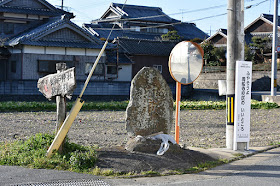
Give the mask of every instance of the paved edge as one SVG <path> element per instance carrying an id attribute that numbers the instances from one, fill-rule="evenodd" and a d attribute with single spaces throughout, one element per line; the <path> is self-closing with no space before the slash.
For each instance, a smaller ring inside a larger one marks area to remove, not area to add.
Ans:
<path id="1" fill-rule="evenodd" d="M 120 178 L 103 178 L 108 184 L 113 185 L 120 185 L 124 186 L 129 185 L 165 185 L 177 183 L 179 184 L 196 180 L 217 179 L 237 172 L 241 170 L 232 170 L 231 167 L 233 165 L 240 165 L 247 166 L 254 165 L 256 162 L 265 160 L 274 155 L 266 152 L 275 151 L 280 151 L 280 145 L 272 145 L 274 146 L 256 147 L 252 147 L 248 150 L 242 151 L 236 151 L 224 148 L 205 149 L 193 147 L 188 147 L 187 149 L 198 151 L 207 154 L 212 157 L 216 159 L 224 159 L 229 160 L 229 163 L 219 166 L 213 168 L 196 174 L 191 174 L 175 175 L 152 177 L 128 178 L 124 179 Z"/>
<path id="2" fill-rule="evenodd" d="M 229 161 L 237 160 L 241 158 L 244 158 L 250 156 L 273 149 L 280 147 L 280 145 L 271 145 L 273 146 L 257 147 L 252 147 L 248 150 L 241 151 L 239 150 L 237 151 L 225 148 L 214 148 L 206 149 L 194 147 L 187 147 L 187 149 L 188 149 L 200 152 L 208 155 L 215 159 L 225 159 Z"/>
<path id="3" fill-rule="evenodd" d="M 224 159 L 229 160 L 230 163 L 219 166 L 216 167 L 197 174 L 169 175 L 171 176 L 146 177 L 134 178 L 124 178 L 126 179 L 98 176 L 90 175 L 71 172 L 66 171 L 62 171 L 42 169 L 37 170 L 14 166 L 0 166 L 0 171 L 3 175 L 0 176 L 4 176 L 9 179 L 8 176 L 11 179 L 6 182 L 2 180 L 0 182 L 2 184 L 7 185 L 23 183 L 40 183 L 38 182 L 46 183 L 55 181 L 58 182 L 62 181 L 87 180 L 102 180 L 106 183 L 112 185 L 153 185 L 173 183 L 183 183 L 189 181 L 205 179 L 214 179 L 228 175 L 239 170 L 233 170 L 229 167 L 232 165 L 243 164 L 241 165 L 249 166 L 256 162 L 272 156 L 264 152 L 276 151 L 280 152 L 280 145 L 274 145 L 276 146 L 256 147 L 252 147 L 247 151 L 237 151 L 221 148 L 205 149 L 192 147 L 188 147 L 188 149 L 201 152 L 210 156 L 216 159 Z M 241 160 L 239 161 L 233 161 L 235 160 Z"/>

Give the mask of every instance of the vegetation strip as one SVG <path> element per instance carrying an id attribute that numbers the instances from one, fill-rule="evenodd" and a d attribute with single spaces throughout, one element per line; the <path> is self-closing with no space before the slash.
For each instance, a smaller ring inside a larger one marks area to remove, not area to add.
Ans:
<path id="1" fill-rule="evenodd" d="M 56 102 L 19 102 L 9 101 L 7 102 L 0 102 L 0 112 L 26 112 L 47 111 L 56 111 Z M 226 101 L 181 101 L 181 110 L 218 110 L 226 109 Z M 93 110 L 104 111 L 109 110 L 122 111 L 126 110 L 127 104 L 128 106 L 128 101 L 112 101 L 110 102 L 87 102 L 83 105 L 82 110 L 85 111 Z M 251 103 L 251 109 L 267 109 L 280 108 L 276 103 L 271 103 L 252 100 Z M 67 109 L 70 110 L 75 102 L 67 102 Z"/>
<path id="2" fill-rule="evenodd" d="M 226 160 L 220 160 L 202 163 L 200 163 L 196 166 L 192 168 L 184 170 L 171 170 L 166 173 L 161 173 L 154 171 L 144 171 L 140 173 L 128 172 L 130 173 L 119 172 L 115 172 L 110 169 L 101 169 L 95 166 L 95 164 L 98 159 L 97 151 L 96 151 L 98 147 L 88 147 L 72 143 L 69 143 L 68 138 L 64 145 L 64 151 L 61 153 L 56 152 L 51 158 L 46 158 L 46 152 L 54 138 L 55 135 L 39 133 L 26 140 L 19 140 L 12 142 L 4 142 L 0 143 L 0 165 L 21 166 L 30 168 L 43 169 L 51 169 L 72 171 L 74 172 L 91 174 L 95 175 L 110 176 L 131 177 L 152 176 L 160 176 L 164 175 L 194 173 L 198 172 L 226 163 Z"/>
<path id="3" fill-rule="evenodd" d="M 195 166 L 187 169 L 173 170 L 163 173 L 157 172 L 152 170 L 148 171 L 144 171 L 140 173 L 128 172 L 116 172 L 111 169 L 102 169 L 94 165 L 98 159 L 97 151 L 98 147 L 88 147 L 72 143 L 69 143 L 68 138 L 66 141 L 64 147 L 64 151 L 61 153 L 56 152 L 51 158 L 46 158 L 46 152 L 51 143 L 54 138 L 54 135 L 46 134 L 42 134 L 40 133 L 33 136 L 26 140 L 19 140 L 12 142 L 4 142 L 0 143 L 0 165 L 21 166 L 31 168 L 44 169 L 48 169 L 65 170 L 74 172 L 105 176 L 112 176 L 126 178 L 141 177 L 162 176 L 169 175 L 186 174 L 197 173 L 224 164 L 247 157 L 241 154 L 236 154 L 236 158 L 229 160 L 225 159 L 221 159 L 214 161 L 199 163 Z M 279 147 L 279 144 L 278 144 L 271 148 Z"/>

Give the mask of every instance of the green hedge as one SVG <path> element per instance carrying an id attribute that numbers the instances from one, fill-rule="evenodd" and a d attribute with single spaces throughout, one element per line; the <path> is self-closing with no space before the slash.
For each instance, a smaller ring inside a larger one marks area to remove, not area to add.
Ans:
<path id="1" fill-rule="evenodd" d="M 0 102 L 0 112 L 26 112 L 47 111 L 56 111 L 56 103 L 52 102 L 14 102 L 8 101 L 10 102 Z M 127 104 L 128 106 L 128 101 L 112 101 L 110 102 L 85 102 L 82 108 L 82 111 L 96 110 L 101 111 L 121 111 L 126 110 Z M 181 101 L 181 109 L 184 110 L 220 110 L 226 108 L 226 101 Z M 251 102 L 251 109 L 268 109 L 279 108 L 279 106 L 275 103 L 262 102 L 253 100 Z M 67 102 L 67 109 L 70 110 L 75 102 Z"/>

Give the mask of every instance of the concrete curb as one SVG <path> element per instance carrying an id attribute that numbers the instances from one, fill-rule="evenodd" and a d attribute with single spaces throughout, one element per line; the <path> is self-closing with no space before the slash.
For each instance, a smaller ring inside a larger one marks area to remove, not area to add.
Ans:
<path id="1" fill-rule="evenodd" d="M 218 148 L 206 149 L 194 147 L 187 147 L 187 149 L 188 149 L 200 152 L 208 155 L 215 159 L 225 159 L 229 161 L 232 161 L 247 157 L 254 155 L 258 153 L 264 152 L 275 148 L 278 148 L 280 145 L 272 145 L 274 146 L 256 147 L 252 147 L 248 150 L 241 151 L 237 151 L 229 149 L 223 148 Z"/>
<path id="2" fill-rule="evenodd" d="M 130 185 L 175 185 L 187 185 L 192 182 L 197 181 L 211 179 L 217 179 L 237 173 L 242 170 L 242 168 L 251 166 L 259 162 L 272 157 L 273 156 L 278 156 L 273 151 L 279 152 L 280 148 L 279 149 L 280 145 L 274 145 L 276 146 L 257 147 L 253 147 L 247 151 L 235 151 L 227 149 L 217 149 L 219 148 L 212 149 L 188 148 L 190 149 L 199 151 L 203 153 L 209 153 L 209 155 L 215 158 L 220 158 L 229 160 L 229 163 L 209 169 L 200 173 L 192 174 L 175 175 L 154 177 L 146 177 L 126 179 L 103 179 L 107 183 L 113 185 L 119 185 L 123 186 Z"/>

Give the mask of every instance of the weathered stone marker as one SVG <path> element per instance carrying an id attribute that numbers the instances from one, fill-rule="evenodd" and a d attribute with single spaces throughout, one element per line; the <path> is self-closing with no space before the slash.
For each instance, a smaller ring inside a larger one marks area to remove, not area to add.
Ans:
<path id="1" fill-rule="evenodd" d="M 173 102 L 172 93 L 168 85 L 162 76 L 159 71 L 154 68 L 144 67 L 139 71 L 133 79 L 131 84 L 130 99 L 129 104 L 126 111 L 126 129 L 129 136 L 137 136 L 135 135 L 147 136 L 155 133 L 162 132 L 166 134 L 170 133 L 172 127 L 173 115 Z"/>

